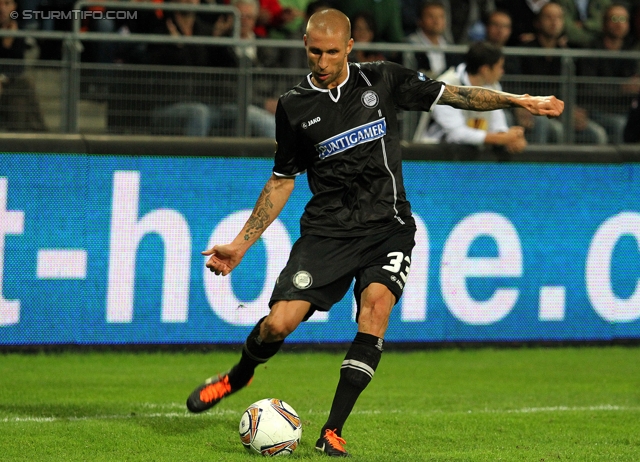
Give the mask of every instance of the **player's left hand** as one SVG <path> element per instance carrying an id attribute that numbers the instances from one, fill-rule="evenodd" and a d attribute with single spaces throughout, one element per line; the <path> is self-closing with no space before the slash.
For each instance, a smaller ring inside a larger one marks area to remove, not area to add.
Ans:
<path id="1" fill-rule="evenodd" d="M 217 275 L 226 276 L 239 264 L 244 254 L 230 244 L 226 245 L 217 245 L 207 250 L 201 252 L 202 255 L 209 256 L 209 258 L 205 265 L 209 270 Z"/>
<path id="2" fill-rule="evenodd" d="M 524 95 L 523 103 L 523 107 L 527 109 L 531 113 L 535 115 L 551 117 L 559 117 L 562 113 L 564 109 L 564 102 L 553 96 L 534 96 Z"/>

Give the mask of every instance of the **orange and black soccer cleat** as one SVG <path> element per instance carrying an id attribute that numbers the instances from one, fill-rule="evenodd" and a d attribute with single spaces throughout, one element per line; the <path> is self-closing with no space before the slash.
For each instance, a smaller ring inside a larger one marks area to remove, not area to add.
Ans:
<path id="1" fill-rule="evenodd" d="M 233 389 L 229 381 L 229 375 L 226 373 L 211 377 L 193 391 L 188 398 L 186 403 L 188 410 L 194 413 L 204 412 L 214 406 L 224 398 L 228 396 L 249 384 L 251 379 L 246 385 Z"/>
<path id="2" fill-rule="evenodd" d="M 331 457 L 349 457 L 349 455 L 342 445 L 346 445 L 346 441 L 340 437 L 333 431 L 329 429 L 326 429 L 323 434 L 316 443 L 316 450 L 317 450 Z"/>

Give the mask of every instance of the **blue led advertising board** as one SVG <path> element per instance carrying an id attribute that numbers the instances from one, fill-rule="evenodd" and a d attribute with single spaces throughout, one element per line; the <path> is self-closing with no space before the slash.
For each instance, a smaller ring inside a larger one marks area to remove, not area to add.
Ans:
<path id="1" fill-rule="evenodd" d="M 272 160 L 248 158 L 140 157 L 39 154 L 3 154 L 0 161 L 0 345 L 85 344 L 242 343 L 254 323 L 266 313 L 271 289 L 299 232 L 299 218 L 310 193 L 304 175 L 296 180 L 296 188 L 286 208 L 230 276 L 218 278 L 206 269 L 201 251 L 216 243 L 229 242 L 240 230 L 271 172 Z M 419 227 L 405 294 L 392 313 L 386 341 L 406 342 L 605 340 L 640 337 L 640 178 L 636 164 L 608 165 L 505 163 L 404 162 L 405 186 Z M 317 313 L 288 338 L 288 342 L 350 342 L 355 333 L 353 294 L 349 294 L 328 313 Z"/>

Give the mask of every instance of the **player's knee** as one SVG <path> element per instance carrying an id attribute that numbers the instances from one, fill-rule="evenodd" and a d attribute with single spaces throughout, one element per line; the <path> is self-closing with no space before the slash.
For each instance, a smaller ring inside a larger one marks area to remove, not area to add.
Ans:
<path id="1" fill-rule="evenodd" d="M 395 303 L 395 295 L 387 288 L 380 284 L 371 284 L 362 294 L 362 306 L 370 309 L 377 313 L 384 314 L 388 314 Z"/>
<path id="2" fill-rule="evenodd" d="M 363 299 L 360 312 L 360 316 L 365 316 L 369 321 L 374 323 L 377 325 L 385 325 L 388 321 L 391 311 L 394 305 L 395 299 L 391 293 L 384 295 L 373 297 L 367 297 Z"/>
<path id="3" fill-rule="evenodd" d="M 288 323 L 286 319 L 273 317 L 274 316 L 267 316 L 263 322 L 262 326 L 264 330 L 263 335 L 263 339 L 268 342 L 279 341 L 284 340 L 295 328 Z"/>

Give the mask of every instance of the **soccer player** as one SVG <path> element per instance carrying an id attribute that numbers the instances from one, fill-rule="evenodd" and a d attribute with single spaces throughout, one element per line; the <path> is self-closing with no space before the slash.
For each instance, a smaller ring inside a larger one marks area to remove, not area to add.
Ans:
<path id="1" fill-rule="evenodd" d="M 316 449 L 330 456 L 347 457 L 342 429 L 357 399 L 373 377 L 383 350 L 383 340 L 391 311 L 401 296 L 409 269 L 416 230 L 402 180 L 400 139 L 395 108 L 428 111 L 436 104 L 447 104 L 461 109 L 488 110 L 510 107 L 524 107 L 536 115 L 559 116 L 565 104 L 554 97 L 536 97 L 510 94 L 473 86 L 459 87 L 428 79 L 424 74 L 387 62 L 348 64 L 347 57 L 353 46 L 348 18 L 338 10 L 326 9 L 316 13 L 309 19 L 304 40 L 311 72 L 303 81 L 279 99 L 276 115 L 276 149 L 273 173 L 263 188 L 249 219 L 232 243 L 214 246 L 202 254 L 211 256 L 205 265 L 217 275 L 227 276 L 240 262 L 247 251 L 281 212 L 294 187 L 295 178 L 306 171 L 312 195 L 301 219 L 301 236 L 293 246 L 288 263 L 279 276 L 270 301 L 270 314 L 258 322 L 246 339 L 239 362 L 228 372 L 212 377 L 194 390 L 187 400 L 187 408 L 193 412 L 205 411 L 249 383 L 256 367 L 276 354 L 286 337 L 317 310 L 327 311 L 346 294 L 354 277 L 358 331 L 342 363 L 339 381 L 329 416 L 316 443 Z"/>

